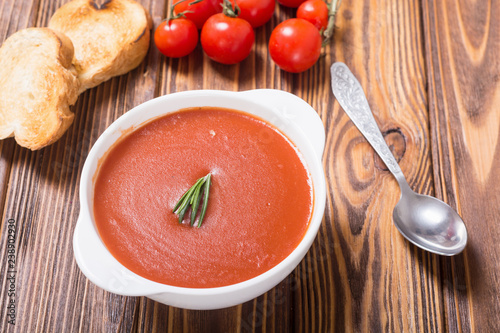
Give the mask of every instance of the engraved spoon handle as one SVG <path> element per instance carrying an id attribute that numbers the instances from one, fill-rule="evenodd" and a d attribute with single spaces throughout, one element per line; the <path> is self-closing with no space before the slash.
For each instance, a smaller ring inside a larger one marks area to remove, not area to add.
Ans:
<path id="1" fill-rule="evenodd" d="M 370 109 L 367 99 L 359 82 L 344 63 L 338 62 L 331 65 L 331 70 L 332 90 L 337 100 L 347 114 L 384 162 L 401 186 L 408 186 L 403 174 L 397 162 L 384 139 Z"/>

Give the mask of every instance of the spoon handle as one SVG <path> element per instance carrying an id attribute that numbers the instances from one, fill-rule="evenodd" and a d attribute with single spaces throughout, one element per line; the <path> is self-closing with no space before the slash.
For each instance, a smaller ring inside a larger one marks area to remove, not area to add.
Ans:
<path id="1" fill-rule="evenodd" d="M 400 185 L 408 185 L 398 164 L 383 137 L 371 111 L 366 97 L 360 84 L 352 73 L 344 63 L 338 62 L 331 65 L 332 89 L 337 100 L 347 114 L 384 162 L 388 168 L 395 177 Z"/>

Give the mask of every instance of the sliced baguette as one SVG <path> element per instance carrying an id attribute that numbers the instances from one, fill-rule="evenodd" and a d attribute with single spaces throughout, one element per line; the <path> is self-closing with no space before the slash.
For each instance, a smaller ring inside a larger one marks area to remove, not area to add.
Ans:
<path id="1" fill-rule="evenodd" d="M 147 54 L 150 40 L 150 31 L 152 23 L 148 13 L 141 5 L 132 0 L 112 0 L 106 1 L 100 5 L 93 1 L 85 0 L 73 0 L 59 8 L 50 19 L 49 27 L 64 33 L 72 40 L 75 50 L 74 64 L 78 72 L 78 77 L 81 83 L 80 92 L 95 86 L 115 76 L 124 74 L 138 66 Z"/>
<path id="2" fill-rule="evenodd" d="M 72 63 L 74 51 L 71 40 L 63 34 L 47 28 L 28 28 L 16 32 L 7 39 L 0 48 L 0 139 L 14 136 L 19 145 L 33 150 L 37 150 L 54 142 L 60 138 L 73 121 L 73 114 L 68 107 L 76 102 L 78 95 L 80 84 L 77 78 L 77 73 Z"/>

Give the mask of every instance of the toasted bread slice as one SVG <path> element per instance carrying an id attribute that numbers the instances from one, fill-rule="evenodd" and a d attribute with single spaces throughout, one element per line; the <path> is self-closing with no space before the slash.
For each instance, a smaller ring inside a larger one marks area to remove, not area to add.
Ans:
<path id="1" fill-rule="evenodd" d="M 73 121 L 73 114 L 70 110 L 69 106 L 75 103 L 78 96 L 79 84 L 76 71 L 72 63 L 74 51 L 72 43 L 69 38 L 58 32 L 47 28 L 28 28 L 15 33 L 6 40 L 0 48 L 0 139 L 15 136 L 15 140 L 22 146 L 34 150 L 39 149 L 59 139 Z"/>
<path id="2" fill-rule="evenodd" d="M 75 50 L 74 64 L 78 72 L 81 83 L 81 92 L 97 85 L 115 76 L 124 74 L 138 66 L 147 54 L 150 41 L 150 31 L 152 23 L 148 13 L 141 5 L 132 0 L 112 0 L 106 1 L 100 5 L 93 1 L 85 0 L 74 0 L 59 8 L 50 19 L 49 27 L 64 33 L 72 40 Z"/>

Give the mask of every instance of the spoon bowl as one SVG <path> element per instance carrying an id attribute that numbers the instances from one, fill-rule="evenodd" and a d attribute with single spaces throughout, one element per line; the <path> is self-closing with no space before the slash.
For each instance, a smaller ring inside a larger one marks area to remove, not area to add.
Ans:
<path id="1" fill-rule="evenodd" d="M 451 256 L 459 253 L 465 248 L 467 241 L 467 232 L 463 220 L 449 205 L 433 197 L 415 193 L 410 188 L 399 166 L 383 137 L 374 118 L 365 95 L 360 84 L 344 63 L 336 63 L 331 66 L 332 84 L 332 90 L 339 103 L 350 118 L 384 162 L 397 181 L 401 190 L 401 197 L 393 212 L 393 219 L 396 227 L 407 240 L 423 249 L 437 254 Z"/>
<path id="2" fill-rule="evenodd" d="M 467 232 L 464 224 L 460 216 L 449 206 L 445 203 L 433 197 L 415 193 L 409 187 L 405 188 L 403 186 L 401 198 L 393 212 L 393 217 L 395 225 L 405 238 L 417 246 L 435 253 L 448 256 L 456 254 L 460 252 L 465 248 L 467 241 Z"/>

